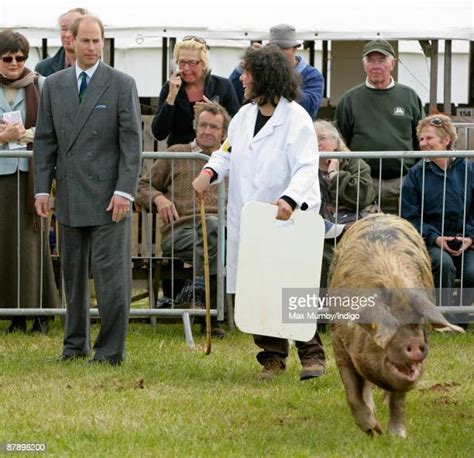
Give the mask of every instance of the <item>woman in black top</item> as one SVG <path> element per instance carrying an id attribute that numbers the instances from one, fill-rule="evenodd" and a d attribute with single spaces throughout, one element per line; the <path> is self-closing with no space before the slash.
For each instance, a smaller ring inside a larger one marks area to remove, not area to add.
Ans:
<path id="1" fill-rule="evenodd" d="M 204 102 L 213 101 L 223 106 L 232 117 L 238 111 L 239 105 L 235 91 L 228 79 L 212 75 L 209 66 L 208 48 L 205 41 L 198 37 L 185 37 L 182 42 L 177 44 L 174 51 L 177 67 L 177 71 L 173 73 L 163 87 L 160 93 L 157 112 L 153 120 L 152 129 L 154 136 L 159 140 L 163 140 L 168 136 L 167 145 L 190 143 L 195 137 L 195 132 L 193 126 L 194 116 Z"/>

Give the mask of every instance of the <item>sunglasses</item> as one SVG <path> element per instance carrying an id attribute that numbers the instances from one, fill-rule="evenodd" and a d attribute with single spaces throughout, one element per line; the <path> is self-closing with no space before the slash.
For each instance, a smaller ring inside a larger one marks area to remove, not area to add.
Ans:
<path id="1" fill-rule="evenodd" d="M 436 127 L 440 127 L 444 126 L 444 120 L 438 117 L 434 117 L 429 120 L 429 124 Z"/>
<path id="2" fill-rule="evenodd" d="M 202 60 L 194 60 L 192 59 L 188 60 L 182 59 L 180 59 L 176 61 L 179 67 L 183 67 L 186 65 L 187 65 L 192 68 L 196 67 L 201 61 Z"/>
<path id="3" fill-rule="evenodd" d="M 210 49 L 206 42 L 203 38 L 193 35 L 188 35 L 184 37 L 183 36 L 182 41 L 189 41 L 193 40 L 204 45 L 208 50 Z"/>
<path id="4" fill-rule="evenodd" d="M 429 125 L 439 128 L 441 128 L 445 130 L 449 135 L 451 135 L 446 126 L 447 122 L 442 119 L 443 118 L 437 117 L 433 117 L 428 121 Z"/>
<path id="5" fill-rule="evenodd" d="M 4 63 L 12 63 L 13 59 L 14 60 L 18 63 L 21 63 L 26 61 L 27 57 L 23 56 L 4 56 L 3 55 L 2 60 Z"/>

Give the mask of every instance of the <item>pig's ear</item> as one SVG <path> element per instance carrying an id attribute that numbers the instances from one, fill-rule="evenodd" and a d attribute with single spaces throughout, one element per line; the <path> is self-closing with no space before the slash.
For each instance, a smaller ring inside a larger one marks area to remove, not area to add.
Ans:
<path id="1" fill-rule="evenodd" d="M 411 301 L 413 310 L 420 316 L 422 322 L 433 326 L 436 330 L 443 331 L 455 331 L 464 333 L 464 330 L 460 327 L 449 323 L 443 315 L 433 303 L 425 296 L 421 294 L 417 294 L 413 296 L 412 301 Z"/>
<path id="2" fill-rule="evenodd" d="M 400 326 L 399 321 L 393 316 L 389 307 L 381 301 L 376 301 L 375 306 L 376 307 L 363 309 L 360 314 L 360 325 L 366 329 L 373 337 L 376 344 L 382 348 L 385 349 L 397 331 Z"/>
<path id="3" fill-rule="evenodd" d="M 397 331 L 399 327 L 398 322 L 389 325 L 385 324 L 377 324 L 375 323 L 371 326 L 376 326 L 373 336 L 375 343 L 383 349 L 385 349 L 394 336 Z"/>

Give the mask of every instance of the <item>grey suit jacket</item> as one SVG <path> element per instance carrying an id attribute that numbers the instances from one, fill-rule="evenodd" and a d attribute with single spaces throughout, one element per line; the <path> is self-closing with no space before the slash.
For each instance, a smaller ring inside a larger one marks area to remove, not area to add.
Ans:
<path id="1" fill-rule="evenodd" d="M 49 193 L 53 177 L 57 182 L 56 217 L 60 223 L 74 227 L 108 224 L 112 222 L 111 213 L 105 211 L 115 190 L 134 195 L 138 178 L 141 161 L 141 124 L 139 100 L 134 80 L 129 76 L 101 62 L 91 80 L 82 102 L 79 103 L 77 81 L 74 67 L 57 72 L 46 79 L 42 94 L 34 141 L 35 193 Z"/>

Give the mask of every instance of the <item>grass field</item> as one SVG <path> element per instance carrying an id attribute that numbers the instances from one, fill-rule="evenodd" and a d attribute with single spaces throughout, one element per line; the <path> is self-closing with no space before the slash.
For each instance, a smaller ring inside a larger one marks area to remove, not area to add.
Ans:
<path id="1" fill-rule="evenodd" d="M 82 361 L 62 363 L 54 361 L 61 349 L 62 331 L 57 318 L 49 336 L 2 335 L 0 341 L 0 442 L 46 443 L 48 456 L 279 456 L 378 457 L 449 457 L 474 456 L 474 333 L 472 329 L 465 335 L 431 334 L 427 371 L 418 389 L 407 396 L 407 440 L 382 435 L 374 440 L 364 435 L 352 421 L 332 355 L 329 334 L 322 334 L 328 355 L 328 373 L 320 379 L 300 382 L 298 376 L 300 367 L 293 347 L 286 373 L 271 381 L 259 382 L 255 377 L 260 368 L 255 359 L 256 349 L 250 336 L 233 331 L 225 341 L 214 342 L 211 356 L 205 356 L 200 348 L 192 352 L 185 346 L 180 325 L 150 326 L 144 323 L 134 323 L 130 326 L 127 361 L 122 367 L 88 366 Z M 386 428 L 387 408 L 381 401 L 381 393 L 376 393 L 377 414 Z M 195 335 L 198 348 L 203 339 Z"/>

